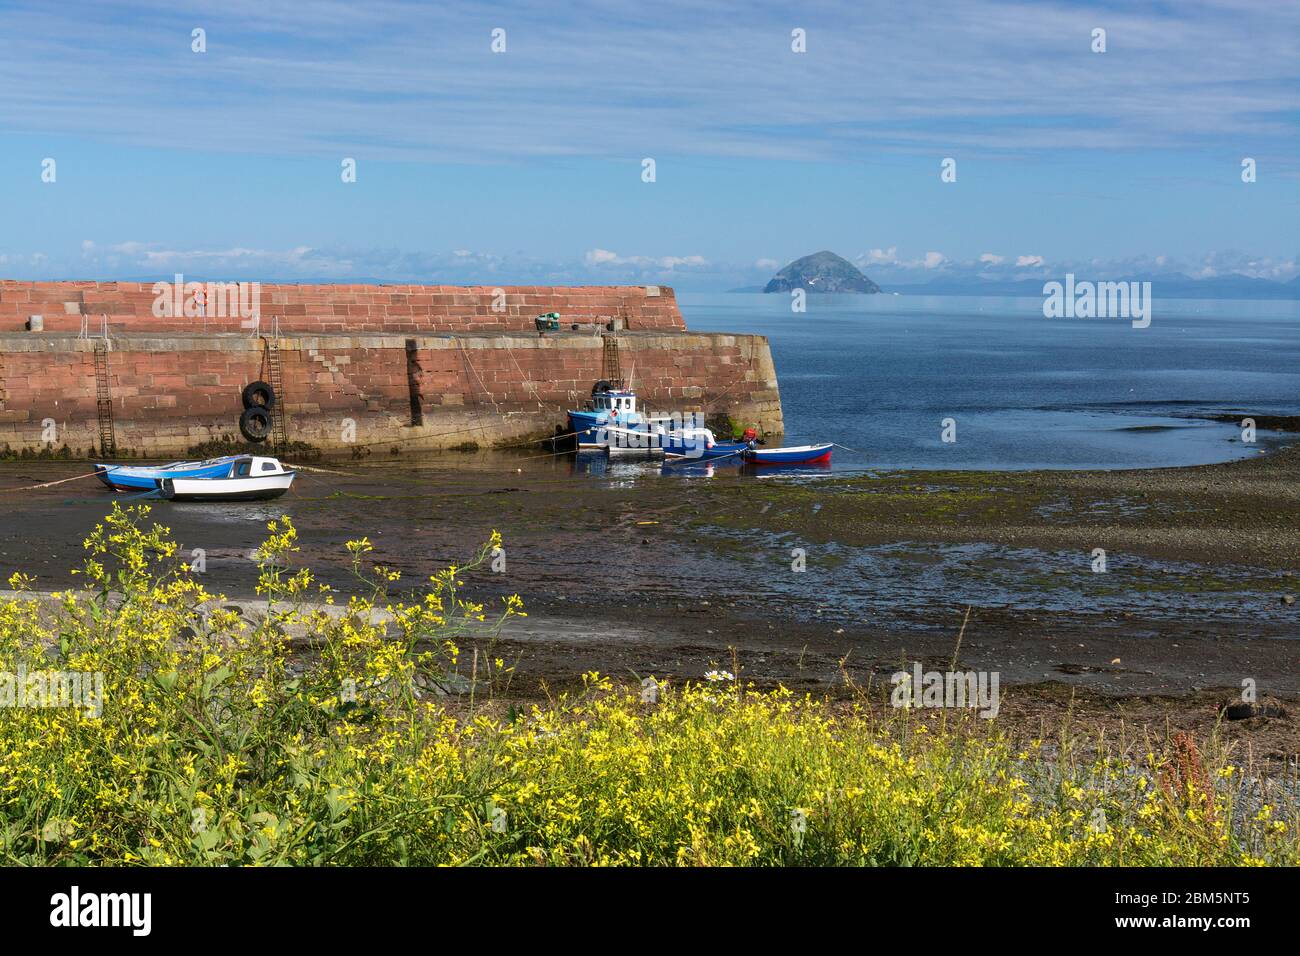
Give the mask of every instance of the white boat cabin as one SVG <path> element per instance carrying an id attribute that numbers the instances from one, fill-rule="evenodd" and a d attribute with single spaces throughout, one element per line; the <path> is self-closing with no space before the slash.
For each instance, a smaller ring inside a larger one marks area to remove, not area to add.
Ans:
<path id="1" fill-rule="evenodd" d="M 636 397 L 635 392 L 628 390 L 610 390 L 596 393 L 592 396 L 593 408 L 596 412 L 614 412 L 614 417 L 625 418 L 636 415 Z"/>
<path id="2" fill-rule="evenodd" d="M 273 475 L 281 475 L 288 472 L 276 458 L 252 456 L 238 458 L 233 463 L 228 477 L 233 478 L 259 477 Z"/>

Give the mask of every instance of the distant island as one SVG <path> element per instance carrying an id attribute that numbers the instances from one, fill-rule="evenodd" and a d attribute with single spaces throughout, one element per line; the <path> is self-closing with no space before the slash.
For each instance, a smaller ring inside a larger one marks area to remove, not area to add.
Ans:
<path id="1" fill-rule="evenodd" d="M 788 292 L 794 289 L 803 289 L 808 293 L 859 294 L 872 294 L 881 292 L 881 288 L 848 261 L 829 251 L 821 251 L 793 261 L 777 273 L 763 289 L 764 293 Z"/>

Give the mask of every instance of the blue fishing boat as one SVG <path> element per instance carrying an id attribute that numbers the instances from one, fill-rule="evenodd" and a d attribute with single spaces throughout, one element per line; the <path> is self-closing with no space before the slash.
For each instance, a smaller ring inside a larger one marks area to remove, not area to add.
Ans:
<path id="1" fill-rule="evenodd" d="M 591 400 L 584 409 L 567 411 L 569 427 L 578 448 L 605 448 L 613 450 L 652 450 L 658 446 L 653 437 L 657 433 L 661 434 L 671 417 L 667 415 L 648 416 L 638 410 L 636 392 L 630 388 L 614 386 L 602 380 L 593 388 Z"/>
<path id="2" fill-rule="evenodd" d="M 226 477 L 230 470 L 230 464 L 241 456 L 227 456 L 204 461 L 176 462 L 155 466 L 132 466 L 95 463 L 96 475 L 106 486 L 118 491 L 148 491 L 157 489 L 161 480 L 169 478 L 209 478 Z"/>

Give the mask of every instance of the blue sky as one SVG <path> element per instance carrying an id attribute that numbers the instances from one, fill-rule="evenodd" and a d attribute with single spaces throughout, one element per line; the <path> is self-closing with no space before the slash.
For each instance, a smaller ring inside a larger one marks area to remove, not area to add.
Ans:
<path id="1" fill-rule="evenodd" d="M 829 247 L 886 284 L 962 275 L 1119 274 L 1140 270 L 1293 278 L 1300 238 L 1300 3 L 1096 4 L 979 2 L 742 4 L 666 2 L 439 4 L 329 0 L 53 4 L 7 0 L 0 8 L 0 278 L 127 278 L 185 274 L 230 280 L 370 278 L 457 282 L 661 282 L 692 290 L 760 283 L 788 259 Z M 1242 158 L 1256 160 L 1257 182 L 1241 182 Z M 341 182 L 342 159 L 356 159 L 357 182 Z M 956 159 L 957 182 L 940 181 L 941 162 Z M 56 160 L 56 182 L 41 182 L 43 159 Z M 1092 52 L 1094 28 L 1106 29 L 1106 53 Z M 206 30 L 206 53 L 191 51 L 194 29 Z M 794 29 L 806 30 L 806 53 L 791 51 Z M 505 30 L 505 53 L 492 53 L 492 30 Z M 641 181 L 645 157 L 655 159 L 656 182 Z"/>

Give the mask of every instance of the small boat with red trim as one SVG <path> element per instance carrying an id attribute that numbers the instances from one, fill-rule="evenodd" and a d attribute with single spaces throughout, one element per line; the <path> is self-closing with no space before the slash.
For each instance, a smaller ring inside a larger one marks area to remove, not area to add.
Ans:
<path id="1" fill-rule="evenodd" d="M 678 462 L 686 464 L 699 461 L 721 461 L 729 459 L 731 463 L 769 466 L 790 465 L 829 465 L 834 444 L 830 443 L 774 448 L 762 447 L 753 429 L 747 430 L 740 441 L 718 442 L 708 428 L 698 428 L 668 433 L 661 440 L 661 447 L 669 463 Z"/>
<path id="2" fill-rule="evenodd" d="M 822 443 L 810 445 L 775 448 L 771 449 L 753 446 L 743 453 L 745 463 L 757 465 L 817 465 L 830 464 L 834 443 Z"/>

